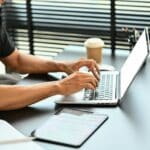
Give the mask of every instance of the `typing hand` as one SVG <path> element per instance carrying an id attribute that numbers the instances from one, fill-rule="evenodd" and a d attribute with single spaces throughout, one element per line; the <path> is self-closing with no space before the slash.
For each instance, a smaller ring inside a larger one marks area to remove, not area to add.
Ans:
<path id="1" fill-rule="evenodd" d="M 84 88 L 91 89 L 95 89 L 98 83 L 98 80 L 92 75 L 88 73 L 84 73 L 80 72 L 76 71 L 78 72 L 75 72 L 64 79 L 63 79 L 59 81 L 57 81 L 59 86 L 60 94 L 65 95 L 69 95 L 73 93 L 77 92 L 83 89 Z"/>
<path id="2" fill-rule="evenodd" d="M 70 74 L 74 72 L 79 71 L 80 68 L 85 66 L 88 67 L 89 71 L 91 71 L 96 79 L 98 80 L 100 79 L 99 74 L 99 68 L 95 61 L 91 59 L 86 59 L 82 58 L 82 59 L 76 61 L 70 62 L 66 62 L 65 65 L 64 71 L 68 74 Z"/>

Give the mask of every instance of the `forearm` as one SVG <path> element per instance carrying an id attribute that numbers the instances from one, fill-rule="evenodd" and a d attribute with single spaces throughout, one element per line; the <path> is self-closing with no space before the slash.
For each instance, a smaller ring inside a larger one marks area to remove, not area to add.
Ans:
<path id="1" fill-rule="evenodd" d="M 9 110 L 18 109 L 22 108 L 39 101 L 50 96 L 52 96 L 58 94 L 59 94 L 59 87 L 57 83 L 58 82 L 45 82 L 47 83 L 42 83 L 30 86 L 26 86 L 14 85 L 15 86 L 9 85 L 1 85 L 0 88 L 0 110 Z"/>
<path id="2" fill-rule="evenodd" d="M 13 54 L 4 59 L 2 59 L 3 63 L 8 67 L 17 72 L 22 73 L 43 73 L 52 72 L 63 71 L 64 65 L 64 64 L 65 63 L 56 61 L 44 59 L 40 57 L 26 54 L 23 53 L 18 51 L 19 50 L 15 50 Z"/>
<path id="3" fill-rule="evenodd" d="M 62 71 L 62 69 L 63 63 L 55 61 L 43 59 L 39 57 L 30 55 L 23 54 L 21 53 L 19 57 L 20 57 L 18 63 L 19 64 L 18 69 L 17 67 L 18 72 L 25 73 L 42 73 L 53 72 Z"/>

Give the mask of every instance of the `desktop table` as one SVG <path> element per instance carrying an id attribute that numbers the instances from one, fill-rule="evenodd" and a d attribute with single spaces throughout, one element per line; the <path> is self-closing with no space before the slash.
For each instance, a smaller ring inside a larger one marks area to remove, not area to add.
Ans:
<path id="1" fill-rule="evenodd" d="M 82 108 L 96 112 L 109 115 L 109 119 L 79 148 L 76 149 L 85 150 L 142 150 L 150 150 L 150 141 L 149 143 L 150 135 L 150 105 L 149 100 L 150 78 L 150 61 L 148 58 L 146 65 L 144 65 L 127 92 L 125 96 L 125 100 L 120 106 L 114 107 L 82 107 Z M 6 120 L 25 135 L 29 136 L 31 132 L 38 127 L 50 117 L 57 108 L 54 102 L 55 100 L 55 95 L 42 101 L 20 110 L 5 112 L 0 112 L 0 118 Z M 56 59 L 59 60 L 65 59 L 69 60 L 74 60 L 81 57 L 85 57 L 85 49 L 78 47 L 67 47 L 64 52 L 60 54 Z M 106 52 L 106 54 L 104 54 L 103 63 L 112 64 L 119 70 L 127 57 L 127 55 L 121 54 L 117 54 L 115 58 L 111 57 L 109 53 Z M 21 81 L 19 84 L 23 84 L 27 85 L 42 82 L 49 80 L 49 77 L 46 75 L 30 75 L 30 76 Z M 75 150 L 76 148 L 54 144 L 42 142 L 36 142 L 46 149 L 51 150 Z"/>

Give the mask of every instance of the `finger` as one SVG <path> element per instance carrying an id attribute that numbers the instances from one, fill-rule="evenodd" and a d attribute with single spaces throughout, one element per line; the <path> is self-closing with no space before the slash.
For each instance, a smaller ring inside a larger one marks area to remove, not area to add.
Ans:
<path id="1" fill-rule="evenodd" d="M 89 82 L 93 84 L 95 88 L 98 86 L 98 82 L 95 77 L 92 81 L 91 79 L 91 82 Z"/>
<path id="2" fill-rule="evenodd" d="M 95 87 L 97 87 L 98 83 L 98 81 L 93 77 L 88 77 L 84 79 L 84 82 L 89 83 L 90 83 Z"/>
<path id="3" fill-rule="evenodd" d="M 98 73 L 97 72 L 96 68 L 92 67 L 88 69 L 90 70 L 88 71 L 91 71 L 95 78 L 99 81 L 100 79 L 100 77 Z"/>
<path id="4" fill-rule="evenodd" d="M 88 67 L 91 72 L 92 70 L 92 72 L 97 79 L 99 80 L 99 76 L 100 72 L 99 69 L 100 71 L 98 64 L 93 60 L 88 60 L 89 65 L 88 63 L 87 66 Z"/>
<path id="5" fill-rule="evenodd" d="M 84 88 L 89 89 L 90 89 L 94 90 L 95 88 L 92 84 L 88 83 L 86 83 Z"/>
<path id="6" fill-rule="evenodd" d="M 74 73 L 74 70 L 68 66 L 64 66 L 65 71 L 69 74 L 70 74 Z"/>
<path id="7" fill-rule="evenodd" d="M 91 79 L 93 79 L 90 81 L 94 82 L 94 83 L 97 88 L 98 84 L 99 80 L 98 80 L 92 75 Z"/>
<path id="8" fill-rule="evenodd" d="M 91 67 L 94 68 L 95 72 L 99 75 L 100 73 L 100 69 L 98 64 L 94 61 L 93 62 Z"/>
<path id="9" fill-rule="evenodd" d="M 93 60 L 89 59 L 80 59 L 79 64 L 80 67 L 87 66 L 89 68 L 91 65 Z"/>
<path id="10" fill-rule="evenodd" d="M 93 84 L 95 88 L 96 86 L 97 88 L 99 81 L 99 77 L 97 73 L 96 72 L 94 77 L 92 74 L 88 73 L 83 73 L 79 72 L 80 78 L 81 81 L 84 82 L 89 82 Z M 95 77 L 96 76 L 98 77 Z"/>
<path id="11" fill-rule="evenodd" d="M 94 75 L 93 77 L 94 73 L 93 74 L 91 70 L 91 74 L 90 72 L 86 73 L 84 73 L 84 78 L 91 80 L 91 79 L 95 81 L 96 81 L 97 84 L 99 81 L 99 75 L 95 73 L 95 76 Z M 98 77 L 95 77 L 96 75 Z"/>
<path id="12" fill-rule="evenodd" d="M 95 68 L 91 68 L 91 71 L 95 77 L 99 82 L 100 78 L 100 77 Z"/>
<path id="13" fill-rule="evenodd" d="M 98 74 L 100 74 L 100 68 L 98 64 L 95 64 L 95 67 Z"/>
<path id="14" fill-rule="evenodd" d="M 78 69 L 84 66 L 88 67 L 90 71 L 94 69 L 93 68 L 95 69 L 93 73 L 95 72 L 96 74 L 95 74 L 97 78 L 98 76 L 100 72 L 99 71 L 99 67 L 97 63 L 92 59 L 82 59 L 84 58 L 80 59 L 78 65 Z M 96 75 L 97 73 L 98 75 Z"/>

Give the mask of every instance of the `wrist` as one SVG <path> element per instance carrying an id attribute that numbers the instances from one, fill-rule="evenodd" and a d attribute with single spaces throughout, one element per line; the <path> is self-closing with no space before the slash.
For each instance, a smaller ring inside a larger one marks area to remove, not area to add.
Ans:
<path id="1" fill-rule="evenodd" d="M 61 90 L 62 89 L 60 83 L 59 82 L 61 81 L 52 81 L 54 82 L 50 82 L 46 83 L 48 84 L 47 90 L 48 94 L 47 92 L 48 95 L 46 96 L 60 95 L 62 93 Z"/>
<path id="2" fill-rule="evenodd" d="M 56 94 L 61 95 L 63 94 L 63 88 L 61 84 L 61 81 L 56 81 L 55 84 L 54 89 L 55 87 L 56 93 Z"/>
<path id="3" fill-rule="evenodd" d="M 58 71 L 62 72 L 66 72 L 65 67 L 66 69 L 66 64 L 63 62 L 57 62 L 57 65 Z"/>

